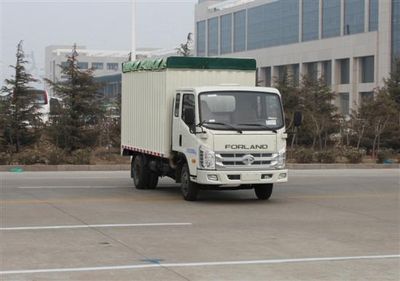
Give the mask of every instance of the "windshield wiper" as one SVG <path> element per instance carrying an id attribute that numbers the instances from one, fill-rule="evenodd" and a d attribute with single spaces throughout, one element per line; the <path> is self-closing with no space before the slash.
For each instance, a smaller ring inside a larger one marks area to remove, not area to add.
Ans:
<path id="1" fill-rule="evenodd" d="M 236 125 L 245 126 L 256 126 L 261 127 L 265 129 L 269 130 L 275 133 L 277 133 L 276 129 L 274 129 L 265 125 L 256 123 L 240 123 L 242 124 L 238 124 Z"/>
<path id="2" fill-rule="evenodd" d="M 201 121 L 198 125 L 200 127 L 204 125 L 205 124 L 213 124 L 225 126 L 234 130 L 240 133 L 241 134 L 243 133 L 242 130 L 241 130 L 230 124 L 219 122 L 211 122 L 205 120 Z"/>

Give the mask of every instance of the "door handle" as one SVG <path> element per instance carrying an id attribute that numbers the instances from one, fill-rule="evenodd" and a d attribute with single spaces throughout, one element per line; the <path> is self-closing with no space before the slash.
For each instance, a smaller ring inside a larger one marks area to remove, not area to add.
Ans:
<path id="1" fill-rule="evenodd" d="M 179 146 L 182 146 L 182 135 L 179 135 Z"/>

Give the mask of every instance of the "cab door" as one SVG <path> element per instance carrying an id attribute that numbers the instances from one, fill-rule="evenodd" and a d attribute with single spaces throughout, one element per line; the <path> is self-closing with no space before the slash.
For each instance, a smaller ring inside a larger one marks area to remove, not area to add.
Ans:
<path id="1" fill-rule="evenodd" d="M 185 154 L 189 167 L 191 174 L 195 174 L 197 163 L 198 144 L 196 135 L 191 131 L 191 127 L 193 130 L 193 125 L 199 122 L 194 118 L 196 110 L 196 104 L 195 95 L 191 92 L 182 92 L 176 95 L 176 102 L 179 98 L 180 103 L 180 107 L 179 114 L 174 111 L 174 122 L 173 127 L 174 133 L 173 140 L 173 149 L 184 154 Z M 177 103 L 175 103 L 175 109 L 177 109 Z M 192 115 L 191 117 L 188 115 Z"/>

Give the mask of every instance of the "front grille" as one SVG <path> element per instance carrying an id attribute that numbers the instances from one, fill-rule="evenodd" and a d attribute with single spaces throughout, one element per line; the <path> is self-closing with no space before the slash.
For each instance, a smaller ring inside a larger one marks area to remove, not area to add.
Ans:
<path id="1" fill-rule="evenodd" d="M 217 165 L 221 167 L 253 167 L 268 168 L 276 162 L 276 154 L 268 153 L 245 153 L 242 152 L 238 153 L 216 153 Z"/>

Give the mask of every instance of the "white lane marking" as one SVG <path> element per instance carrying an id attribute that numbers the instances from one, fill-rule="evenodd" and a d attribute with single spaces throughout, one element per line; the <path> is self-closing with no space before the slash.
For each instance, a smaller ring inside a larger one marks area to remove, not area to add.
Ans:
<path id="1" fill-rule="evenodd" d="M 128 188 L 124 186 L 19 186 L 18 189 L 82 189 L 87 188 L 91 189 L 104 188 Z"/>
<path id="2" fill-rule="evenodd" d="M 144 227 L 151 226 L 149 227 L 156 226 L 185 226 L 192 225 L 192 223 L 140 223 L 136 224 L 108 224 L 86 225 L 73 225 L 51 226 L 43 226 L 21 227 L 4 227 L 0 228 L 0 231 L 22 230 L 37 230 L 58 229 L 67 229 L 88 228 L 102 228 L 123 227 Z"/>
<path id="3" fill-rule="evenodd" d="M 165 263 L 143 264 L 130 265 L 114 266 L 92 267 L 70 268 L 41 269 L 23 270 L 18 270 L 0 271 L 0 275 L 19 274 L 48 273 L 73 272 L 91 271 L 114 270 L 135 269 L 152 268 L 167 267 L 171 268 L 180 267 L 192 267 L 213 266 L 236 265 L 272 264 L 292 263 L 311 262 L 338 261 L 361 260 L 381 259 L 400 258 L 400 255 L 376 255 L 374 256 L 361 256 L 339 257 L 327 257 L 309 258 L 287 259 L 254 260 L 246 261 L 231 261 L 209 262 L 178 263 Z"/>

